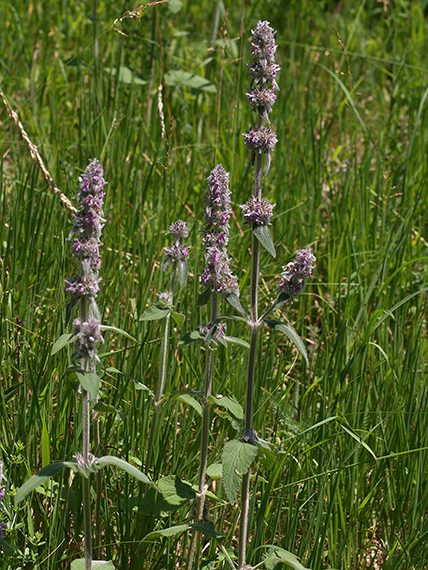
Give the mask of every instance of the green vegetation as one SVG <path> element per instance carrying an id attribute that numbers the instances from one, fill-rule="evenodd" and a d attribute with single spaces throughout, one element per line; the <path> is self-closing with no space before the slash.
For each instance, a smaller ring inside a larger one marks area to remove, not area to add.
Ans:
<path id="1" fill-rule="evenodd" d="M 0 3 L 0 85 L 61 191 L 75 204 L 78 180 L 92 157 L 101 159 L 108 183 L 104 212 L 102 280 L 98 301 L 104 325 L 126 330 L 136 341 L 107 330 L 101 353 L 100 455 L 115 455 L 144 471 L 161 351 L 161 321 L 139 320 L 158 292 L 168 289 L 170 275 L 159 270 L 169 224 L 181 217 L 190 228 L 189 285 L 174 297 L 176 311 L 187 316 L 184 324 L 171 320 L 169 367 L 151 463 L 151 478 L 162 478 L 161 496 L 112 464 L 103 469 L 101 559 L 112 559 L 117 569 L 184 569 L 200 459 L 201 408 L 185 389 L 203 392 L 206 350 L 199 345 L 179 345 L 179 339 L 209 319 L 207 307 L 197 305 L 203 254 L 200 242 L 207 175 L 220 161 L 229 173 L 233 211 L 229 251 L 243 298 L 248 300 L 250 229 L 243 224 L 239 206 L 252 194 L 253 170 L 241 134 L 257 121 L 246 102 L 249 37 L 259 19 L 268 20 L 277 31 L 280 92 L 270 119 L 279 139 L 263 192 L 275 206 L 271 229 L 278 257 L 261 254 L 261 304 L 270 304 L 282 270 L 297 249 L 311 245 L 317 258 L 316 273 L 297 302 L 271 316 L 293 325 L 306 344 L 309 368 L 287 337 L 265 330 L 256 372 L 253 426 L 259 437 L 271 443 L 273 454 L 258 458 L 251 480 L 248 560 L 255 566 L 276 546 L 295 554 L 307 568 L 423 570 L 428 558 L 428 495 L 427 292 L 428 226 L 427 1 L 373 0 L 350 2 L 295 0 L 220 2 L 219 29 L 212 41 L 216 4 L 174 0 L 145 9 L 139 19 L 126 12 L 137 7 L 123 2 L 68 0 Z M 6 539 L 14 551 L 10 556 L 0 542 L 0 569 L 64 569 L 82 555 L 83 526 L 81 479 L 65 468 L 14 508 L 13 494 L 31 475 L 53 462 L 70 461 L 81 446 L 79 398 L 65 373 L 72 350 L 71 345 L 51 356 L 52 345 L 66 331 L 64 280 L 75 272 L 67 241 L 73 218 L 47 184 L 17 128 L 1 106 L 0 347 L 0 459 L 4 465 Z M 216 350 L 208 459 L 209 513 L 215 529 L 204 528 L 203 568 L 229 568 L 237 553 L 239 509 L 226 499 L 219 466 L 224 444 L 242 434 L 238 402 L 244 406 L 248 350 L 236 343 Z M 249 341 L 247 327 L 230 319 L 226 334 Z M 164 530 L 182 524 L 180 533 Z"/>

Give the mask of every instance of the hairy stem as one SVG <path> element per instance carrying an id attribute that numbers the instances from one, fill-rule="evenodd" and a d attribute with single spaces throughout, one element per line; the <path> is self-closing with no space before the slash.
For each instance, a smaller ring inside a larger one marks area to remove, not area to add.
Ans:
<path id="1" fill-rule="evenodd" d="M 253 232 L 252 239 L 251 291 L 251 335 L 247 379 L 246 401 L 245 414 L 245 433 L 250 435 L 252 430 L 253 400 L 255 372 L 259 323 L 258 314 L 259 262 L 260 264 L 260 244 Z M 238 570 L 244 570 L 246 566 L 246 559 L 248 532 L 249 504 L 250 494 L 250 469 L 243 477 L 241 492 L 241 516 L 238 553 Z M 257 199 L 261 199 L 262 161 L 262 154 L 256 155 L 255 176 L 255 195 Z"/>
<path id="2" fill-rule="evenodd" d="M 205 390 L 203 404 L 202 430 L 201 443 L 201 455 L 198 487 L 199 495 L 197 509 L 197 522 L 203 522 L 206 489 L 205 488 L 208 457 L 209 426 L 210 418 L 210 405 L 208 399 L 211 395 L 212 391 L 212 383 L 214 354 L 214 350 L 208 350 L 206 369 L 206 373 Z M 188 554 L 186 569 L 191 570 L 194 560 L 198 542 L 199 533 L 194 531 Z M 214 292 L 212 296 L 211 319 L 212 324 L 216 321 L 218 314 L 218 295 Z M 198 557 L 195 563 L 199 566 Z"/>

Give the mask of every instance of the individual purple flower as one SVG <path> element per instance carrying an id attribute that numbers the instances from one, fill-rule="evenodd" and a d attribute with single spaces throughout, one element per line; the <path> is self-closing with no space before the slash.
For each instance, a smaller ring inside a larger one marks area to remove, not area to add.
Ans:
<path id="1" fill-rule="evenodd" d="M 306 249 L 298 250 L 296 253 L 296 260 L 283 267 L 283 271 L 280 276 L 280 281 L 278 287 L 278 292 L 288 294 L 291 298 L 296 298 L 304 289 L 306 281 L 311 277 L 313 269 L 315 268 L 316 258 L 313 254 L 310 245 Z"/>
<path id="2" fill-rule="evenodd" d="M 76 336 L 75 349 L 75 358 L 84 358 L 92 360 L 99 361 L 97 354 L 97 345 L 104 342 L 101 332 L 101 325 L 99 320 L 94 316 L 89 317 L 87 322 L 82 322 L 80 318 L 75 319 L 73 323 L 73 329 Z"/>
<path id="3" fill-rule="evenodd" d="M 245 223 L 252 224 L 268 225 L 273 215 L 273 209 L 276 205 L 272 205 L 264 198 L 258 199 L 253 195 L 250 200 L 246 203 L 240 206 L 241 208 Z"/>

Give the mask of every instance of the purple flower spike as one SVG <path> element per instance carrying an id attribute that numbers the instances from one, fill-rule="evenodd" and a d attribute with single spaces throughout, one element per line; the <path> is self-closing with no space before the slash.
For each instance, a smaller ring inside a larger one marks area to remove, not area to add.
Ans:
<path id="1" fill-rule="evenodd" d="M 296 252 L 296 260 L 283 267 L 283 272 L 280 276 L 280 282 L 278 286 L 279 293 L 287 293 L 290 297 L 295 298 L 303 291 L 307 280 L 311 277 L 313 269 L 315 268 L 316 258 L 313 254 L 310 245 L 307 248 Z"/>
<path id="2" fill-rule="evenodd" d="M 230 206 L 229 174 L 221 165 L 217 165 L 212 171 L 207 180 L 208 184 L 205 200 L 206 208 L 204 212 L 205 218 L 202 241 L 205 251 L 205 259 L 207 268 L 202 271 L 200 278 L 202 284 L 209 287 L 212 291 L 226 295 L 231 294 L 239 295 L 238 279 L 233 274 L 229 266 L 230 260 L 227 254 L 227 247 L 229 240 L 229 220 L 232 212 Z"/>

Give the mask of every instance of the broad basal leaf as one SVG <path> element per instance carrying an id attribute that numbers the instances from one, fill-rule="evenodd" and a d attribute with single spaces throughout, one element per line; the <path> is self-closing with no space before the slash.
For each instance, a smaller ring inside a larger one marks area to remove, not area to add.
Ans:
<path id="1" fill-rule="evenodd" d="M 177 510 L 194 500 L 197 495 L 190 485 L 183 481 L 177 476 L 172 475 L 159 479 L 156 483 L 159 490 L 150 489 L 140 504 L 140 511 L 144 514 L 157 516 L 161 516 L 173 511 Z"/>
<path id="2" fill-rule="evenodd" d="M 92 560 L 92 570 L 115 570 L 115 567 L 112 561 L 108 561 Z M 72 561 L 71 566 L 71 570 L 86 570 L 86 563 L 85 559 L 77 559 Z"/>
<path id="3" fill-rule="evenodd" d="M 280 564 L 284 566 L 293 570 L 311 570 L 311 569 L 304 567 L 296 556 L 290 552 L 278 547 L 274 546 L 266 546 L 266 548 L 270 548 L 272 550 L 264 560 L 264 565 L 267 570 L 273 570 L 276 566 Z"/>
<path id="4" fill-rule="evenodd" d="M 171 537 L 186 531 L 191 528 L 191 524 L 181 524 L 183 525 L 178 525 L 159 530 L 154 531 L 148 534 L 143 538 L 142 542 L 148 542 L 164 537 Z"/>
<path id="5" fill-rule="evenodd" d="M 183 70 L 170 70 L 165 75 L 165 81 L 168 86 L 174 87 L 178 85 L 189 87 L 193 89 L 207 92 L 216 93 L 217 89 L 210 81 L 203 77 Z"/>
<path id="6" fill-rule="evenodd" d="M 235 503 L 236 495 L 240 486 L 240 474 L 245 474 L 256 457 L 259 450 L 253 445 L 236 440 L 230 440 L 224 447 L 222 455 L 223 473 L 223 484 L 227 498 L 231 503 Z"/>
<path id="7" fill-rule="evenodd" d="M 147 84 L 147 80 L 142 79 L 137 76 L 131 69 L 123 65 L 118 68 L 114 67 L 104 67 L 104 71 L 108 73 L 117 78 L 118 81 L 125 84 L 130 84 L 143 85 Z"/>

